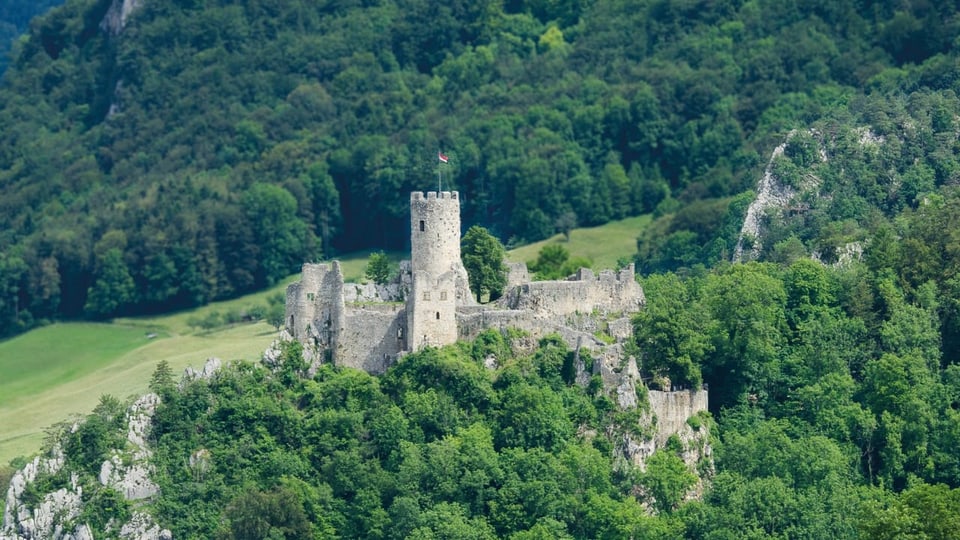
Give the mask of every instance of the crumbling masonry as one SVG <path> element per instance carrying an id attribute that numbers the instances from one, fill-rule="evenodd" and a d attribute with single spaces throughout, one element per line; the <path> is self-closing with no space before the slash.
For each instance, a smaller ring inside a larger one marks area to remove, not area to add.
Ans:
<path id="1" fill-rule="evenodd" d="M 618 272 L 604 271 L 597 275 L 585 268 L 563 281 L 530 281 L 524 264 L 509 265 L 508 291 L 495 303 L 477 305 L 469 289 L 467 274 L 460 257 L 460 217 L 458 192 L 411 193 L 411 261 L 402 263 L 398 277 L 389 285 L 345 284 L 339 264 L 304 264 L 301 281 L 288 286 L 286 302 L 287 332 L 303 344 L 306 356 L 314 363 L 328 362 L 381 374 L 404 354 L 429 346 L 441 346 L 472 338 L 487 328 L 518 328 L 535 337 L 558 332 L 574 348 L 602 349 L 611 341 L 628 338 L 631 330 L 629 317 L 644 305 L 644 293 L 635 279 L 632 265 Z"/>

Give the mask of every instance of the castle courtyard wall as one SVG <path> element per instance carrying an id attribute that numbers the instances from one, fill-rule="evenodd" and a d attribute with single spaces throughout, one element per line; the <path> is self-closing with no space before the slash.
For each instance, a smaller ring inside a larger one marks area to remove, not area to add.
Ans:
<path id="1" fill-rule="evenodd" d="M 555 315 L 567 315 L 581 313 L 597 313 L 604 314 L 620 312 L 632 313 L 638 311 L 646 301 L 642 289 L 635 279 L 632 264 L 618 273 L 608 270 L 596 275 L 588 269 L 581 269 L 578 273 L 567 280 L 559 281 L 539 281 L 525 283 L 514 288 L 504 295 L 502 305 L 515 310 L 528 310 Z"/>
<path id="2" fill-rule="evenodd" d="M 381 374 L 394 363 L 401 352 L 405 350 L 405 315 L 404 304 L 377 304 L 345 305 L 344 322 L 338 338 L 333 360 L 335 365 L 359 369 L 375 374 Z"/>

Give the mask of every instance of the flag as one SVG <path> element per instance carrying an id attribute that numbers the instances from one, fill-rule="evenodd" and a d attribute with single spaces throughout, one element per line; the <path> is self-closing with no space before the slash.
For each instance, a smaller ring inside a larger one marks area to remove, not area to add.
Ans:
<path id="1" fill-rule="evenodd" d="M 448 157 L 442 153 L 438 151 L 438 157 L 439 161 L 443 163 L 447 163 L 448 161 Z"/>

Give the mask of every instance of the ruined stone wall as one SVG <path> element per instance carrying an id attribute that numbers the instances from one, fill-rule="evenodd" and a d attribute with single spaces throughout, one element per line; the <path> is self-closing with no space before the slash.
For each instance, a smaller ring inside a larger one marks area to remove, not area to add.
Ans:
<path id="1" fill-rule="evenodd" d="M 509 262 L 504 262 L 507 269 L 506 284 L 503 290 L 508 291 L 523 284 L 528 283 L 531 281 L 528 269 L 526 263 L 521 262 L 517 263 Z"/>
<path id="2" fill-rule="evenodd" d="M 360 369 L 372 374 L 381 374 L 397 360 L 399 354 L 405 350 L 406 336 L 406 314 L 403 304 L 361 304 L 345 306 L 344 323 L 334 350 L 332 359 L 335 365 Z"/>
<path id="3" fill-rule="evenodd" d="M 560 316 L 578 313 L 587 313 L 598 312 L 602 314 L 621 312 L 631 313 L 639 310 L 645 302 L 642 289 L 635 279 L 633 264 L 618 272 L 606 270 L 597 275 L 588 269 L 582 269 L 575 275 L 563 281 L 542 281 L 523 284 L 511 290 L 504 296 L 502 305 L 511 309 L 528 310 Z"/>
<path id="4" fill-rule="evenodd" d="M 665 391 L 649 390 L 648 395 L 651 411 L 656 416 L 657 426 L 657 432 L 655 443 L 658 448 L 662 448 L 671 434 L 682 432 L 687 425 L 687 419 L 699 412 L 708 410 L 708 394 L 706 390 Z"/>
<path id="5" fill-rule="evenodd" d="M 289 285 L 286 290 L 285 323 L 287 331 L 296 339 L 307 345 L 314 341 L 335 342 L 335 335 L 330 335 L 342 326 L 343 292 L 343 278 L 339 263 L 335 261 L 330 264 L 304 264 L 302 268 L 301 281 Z"/>

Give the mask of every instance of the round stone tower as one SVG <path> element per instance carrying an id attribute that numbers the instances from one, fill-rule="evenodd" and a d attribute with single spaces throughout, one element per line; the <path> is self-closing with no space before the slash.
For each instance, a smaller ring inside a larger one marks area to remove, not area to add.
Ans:
<path id="1" fill-rule="evenodd" d="M 411 223 L 411 254 L 412 288 L 407 301 L 407 313 L 408 347 L 412 352 L 428 345 L 439 346 L 454 343 L 457 339 L 456 309 L 458 304 L 470 298 L 466 272 L 460 257 L 460 215 L 458 191 L 448 192 L 412 192 L 410 205 Z"/>

